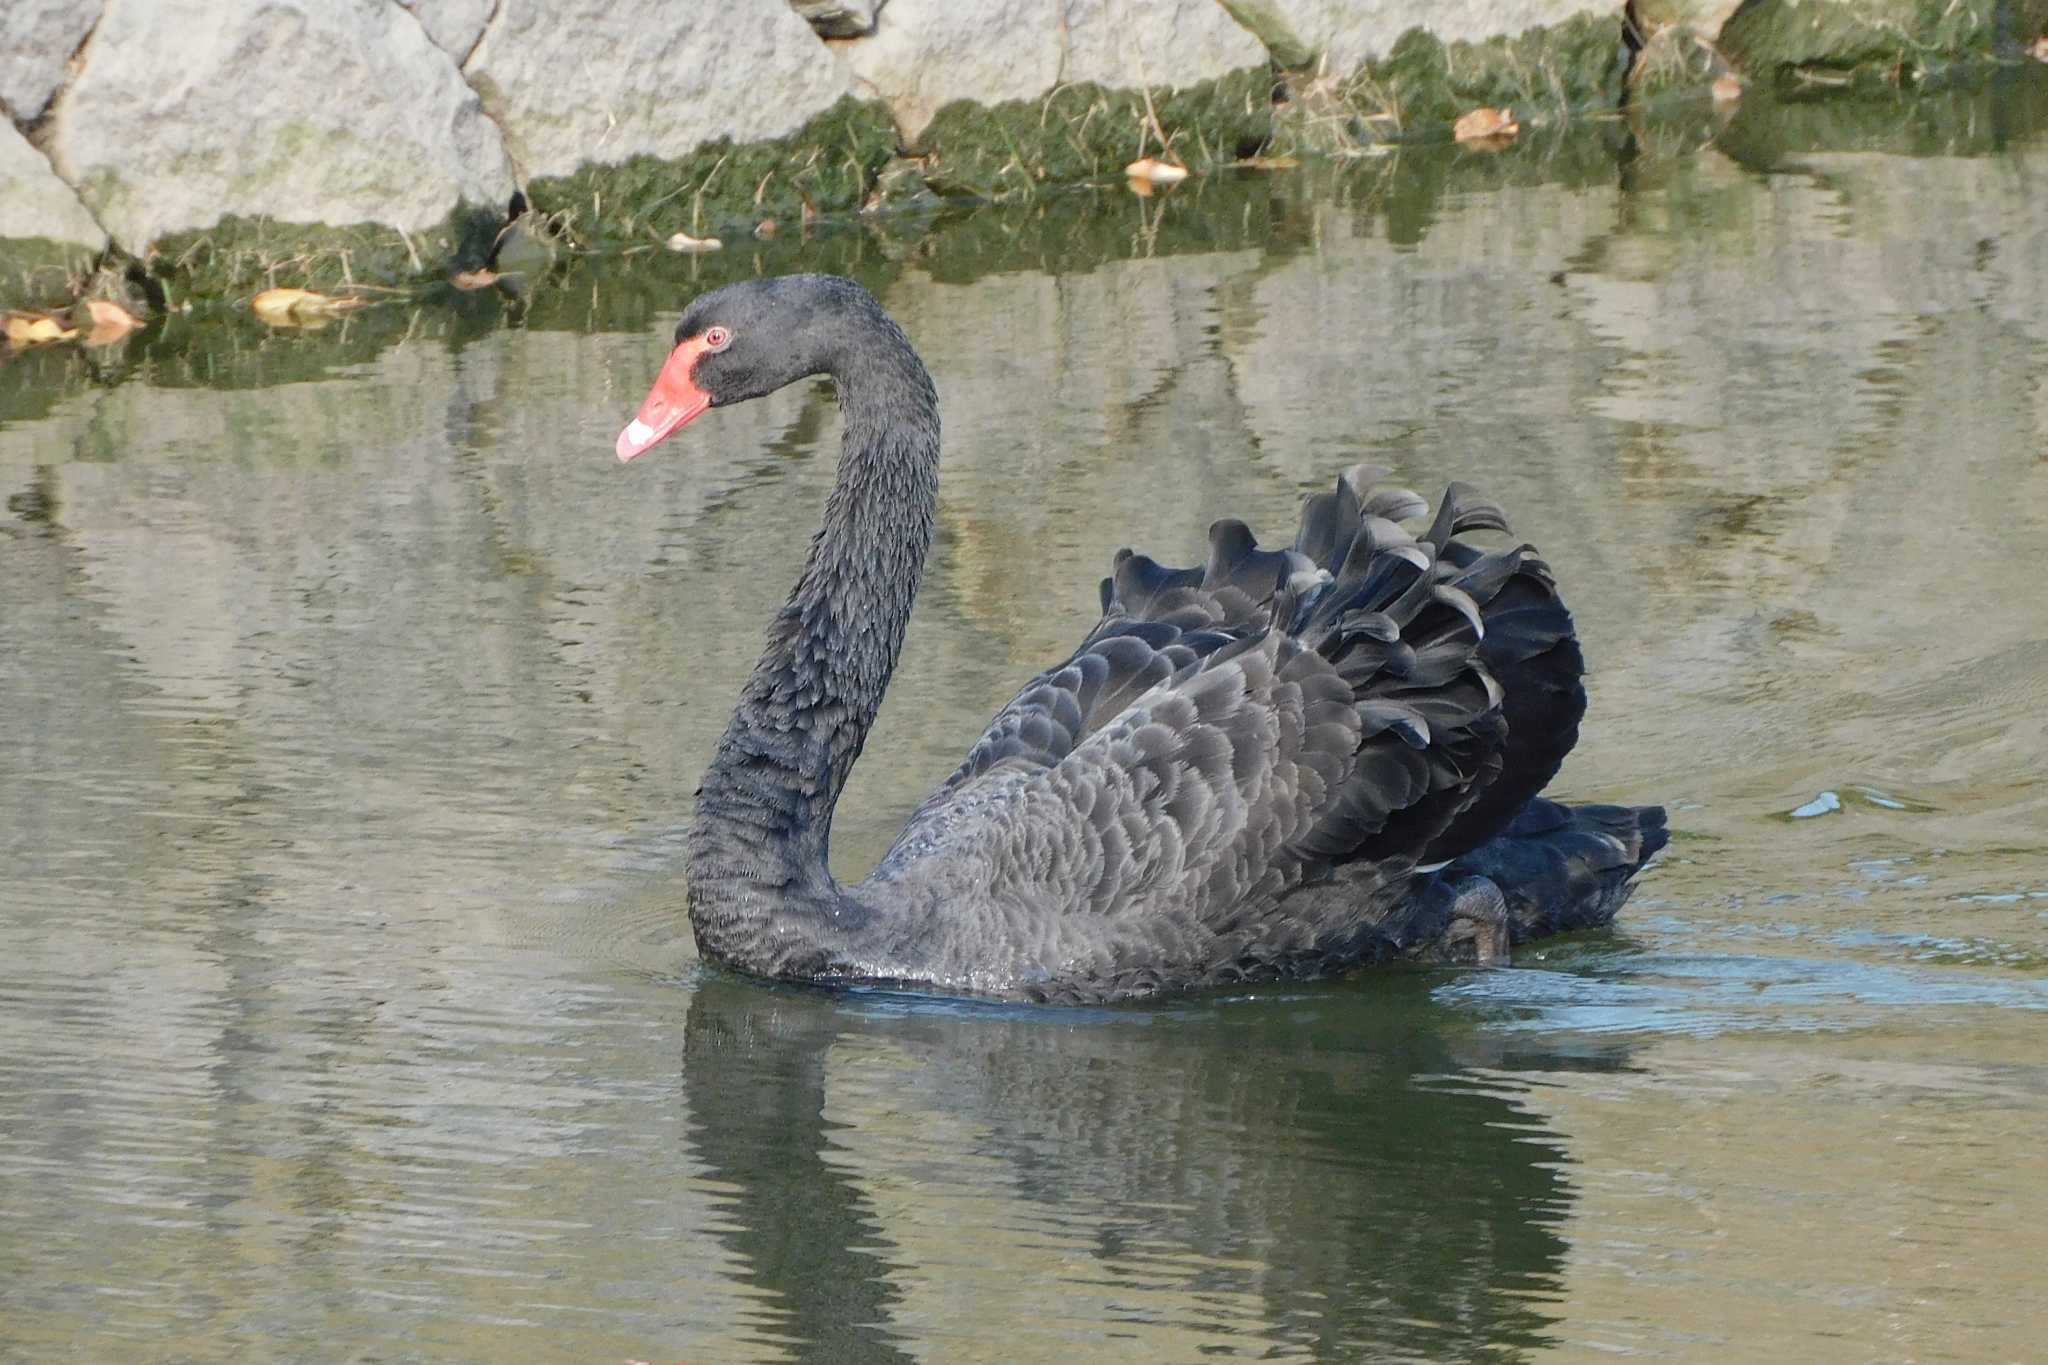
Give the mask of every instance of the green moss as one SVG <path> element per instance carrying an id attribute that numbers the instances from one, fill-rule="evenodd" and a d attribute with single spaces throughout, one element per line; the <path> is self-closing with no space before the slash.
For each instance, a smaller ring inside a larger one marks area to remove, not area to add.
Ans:
<path id="1" fill-rule="evenodd" d="M 492 294 L 451 294 L 445 303 L 464 315 L 486 320 L 485 331 L 493 330 L 501 312 L 516 316 L 528 329 L 577 331 L 604 330 L 642 332 L 673 321 L 675 313 L 692 297 L 738 279 L 810 271 L 846 275 L 879 290 L 901 270 L 901 254 L 871 234 L 869 222 L 846 218 L 815 226 L 810 231 L 792 230 L 767 241 L 744 239 L 719 252 L 697 255 L 651 249 L 566 256 L 550 274 L 530 280 L 530 286 L 513 300 Z"/>
<path id="2" fill-rule="evenodd" d="M 1379 142 L 1444 137 L 1461 114 L 1482 106 L 1511 108 L 1524 123 L 1545 121 L 1569 112 L 1612 107 L 1619 102 L 1625 64 L 1620 24 L 1611 16 L 1580 14 L 1558 25 L 1478 42 L 1446 42 L 1419 28 L 1405 32 L 1385 55 L 1340 78 L 1295 78 L 1278 117 L 1273 150 L 1283 153 L 1348 153 Z"/>
<path id="3" fill-rule="evenodd" d="M 1637 104 L 1682 92 L 1704 91 L 1727 67 L 1714 48 L 1698 42 L 1690 29 L 1673 25 L 1652 32 L 1629 73 L 1630 101 Z"/>
<path id="4" fill-rule="evenodd" d="M 1993 38 L 2001 48 L 2016 48 L 2029 45 L 2041 36 L 2048 35 L 2048 0 L 2008 0 L 2001 8 L 2001 17 L 2004 26 Z"/>
<path id="5" fill-rule="evenodd" d="M 2002 41 L 2012 42 L 2008 0 L 1799 0 L 1769 0 L 1746 6 L 1727 22 L 1718 43 L 1731 62 L 1752 73 L 1815 68 L 1894 80 L 1908 72 L 1918 75 L 1964 58 L 1988 56 Z"/>
<path id="6" fill-rule="evenodd" d="M 1788 97 L 1766 90 L 1744 98 L 1731 123 L 1716 136 L 1715 146 L 1735 162 L 1757 170 L 1771 170 L 1815 152 L 1852 150 L 1919 157 L 1996 154 L 2037 129 L 2048 128 L 2048 72 L 2032 67 L 1994 66 L 1984 63 L 1959 72 L 1935 88 L 1911 91 L 1888 87 Z"/>
<path id="7" fill-rule="evenodd" d="M 1138 155 L 1161 155 L 1161 135 L 1168 157 L 1197 168 L 1234 160 L 1263 146 L 1271 132 L 1271 77 L 1263 70 L 1245 70 L 1178 90 L 1136 91 L 1081 84 L 1061 87 L 1041 100 L 1008 101 L 991 107 L 959 100 L 942 108 L 918 140 L 926 155 L 926 178 L 939 193 L 992 197 L 1115 174 Z"/>
<path id="8" fill-rule="evenodd" d="M 1003 202 L 953 202 L 918 247 L 917 263 L 933 280 L 965 284 L 993 272 L 1024 269 L 1068 274 L 1141 254 L 1150 258 L 1269 248 L 1281 234 L 1279 201 L 1296 187 L 1295 177 L 1227 170 L 1196 177 L 1139 206 L 1121 185 L 1083 187 Z M 1134 214 L 1142 212 L 1147 229 L 1132 231 Z"/>
<path id="9" fill-rule="evenodd" d="M 787 226 L 800 220 L 805 208 L 821 213 L 856 209 L 876 175 L 895 153 L 896 132 L 884 108 L 848 96 L 785 139 L 739 144 L 722 139 L 675 160 L 641 155 L 615 165 L 587 166 L 571 175 L 537 181 L 528 187 L 529 198 L 540 212 L 563 215 L 577 238 L 587 242 L 643 241 L 680 231 L 725 236 L 769 218 Z"/>
<path id="10" fill-rule="evenodd" d="M 211 228 L 167 234 L 153 245 L 146 265 L 173 300 L 239 296 L 278 284 L 330 292 L 353 285 L 396 285 L 483 263 L 500 222 L 499 209 L 463 205 L 436 229 L 408 235 L 386 225 L 362 224 L 340 227 L 283 222 L 269 217 L 228 217 Z"/>
<path id="11" fill-rule="evenodd" d="M 0 240 L 0 308 L 32 308 L 53 306 L 70 300 L 78 284 L 90 273 L 98 252 L 83 246 L 40 238 Z"/>
<path id="12" fill-rule="evenodd" d="M 1349 101 L 1363 112 L 1386 114 L 1404 135 L 1419 135 L 1447 129 L 1461 114 L 1481 106 L 1511 108 L 1525 120 L 1618 103 L 1624 66 L 1620 27 L 1613 17 L 1579 14 L 1561 24 L 1475 42 L 1446 43 L 1418 28 L 1403 35 L 1384 58 L 1367 63 L 1345 87 Z"/>

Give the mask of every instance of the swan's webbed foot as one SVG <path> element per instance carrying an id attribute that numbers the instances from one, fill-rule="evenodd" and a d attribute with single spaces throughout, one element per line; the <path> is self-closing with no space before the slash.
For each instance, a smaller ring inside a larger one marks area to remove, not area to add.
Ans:
<path id="1" fill-rule="evenodd" d="M 1417 957 L 1426 962 L 1483 967 L 1507 966 L 1511 960 L 1512 929 L 1508 908 L 1498 886 L 1488 878 L 1470 876 L 1451 888 L 1449 905 L 1439 933 L 1418 946 Z"/>

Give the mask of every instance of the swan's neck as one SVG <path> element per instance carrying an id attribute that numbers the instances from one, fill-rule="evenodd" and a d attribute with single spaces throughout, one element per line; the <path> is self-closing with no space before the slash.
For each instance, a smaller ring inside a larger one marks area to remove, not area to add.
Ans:
<path id="1" fill-rule="evenodd" d="M 833 809 L 874 721 L 898 657 L 934 528 L 939 444 L 938 405 L 928 374 L 895 324 L 878 318 L 879 331 L 835 369 L 844 415 L 844 439 L 837 479 L 797 584 L 769 629 L 768 646 L 754 669 L 700 789 L 690 840 L 691 913 L 700 948 L 710 958 L 769 973 L 804 965 L 785 961 L 788 951 L 832 937 L 823 922 L 843 909 L 827 868 Z"/>

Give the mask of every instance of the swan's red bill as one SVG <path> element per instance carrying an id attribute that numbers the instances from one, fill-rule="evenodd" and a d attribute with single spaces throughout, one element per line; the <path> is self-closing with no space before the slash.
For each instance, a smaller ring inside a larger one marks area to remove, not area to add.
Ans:
<path id="1" fill-rule="evenodd" d="M 650 449 L 708 409 L 712 397 L 696 385 L 691 373 L 706 348 L 701 337 L 693 337 L 678 345 L 668 357 L 635 418 L 620 432 L 614 447 L 620 461 L 628 461 Z"/>

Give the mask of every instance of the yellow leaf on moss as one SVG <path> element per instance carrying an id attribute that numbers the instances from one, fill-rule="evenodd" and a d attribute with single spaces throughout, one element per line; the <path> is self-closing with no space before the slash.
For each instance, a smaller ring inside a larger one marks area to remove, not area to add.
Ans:
<path id="1" fill-rule="evenodd" d="M 70 340 L 78 335 L 78 328 L 66 326 L 59 318 L 43 313 L 9 312 L 0 315 L 0 327 L 10 345 L 22 347 Z"/>
<path id="2" fill-rule="evenodd" d="M 1519 125 L 1513 118 L 1512 110 L 1482 107 L 1468 112 L 1457 120 L 1453 127 L 1454 138 L 1459 142 L 1494 147 L 1504 146 L 1519 133 Z"/>
<path id="3" fill-rule="evenodd" d="M 90 299 L 85 301 L 84 306 L 91 323 L 83 342 L 89 346 L 102 346 L 114 344 L 146 324 L 140 318 L 118 303 L 103 299 Z"/>
<path id="4" fill-rule="evenodd" d="M 1145 182 L 1154 185 L 1169 185 L 1176 184 L 1188 178 L 1190 173 L 1185 167 L 1148 157 L 1132 162 L 1124 168 L 1128 180 Z"/>
<path id="5" fill-rule="evenodd" d="M 143 326 L 142 320 L 120 304 L 107 299 L 89 299 L 84 304 L 94 326 L 116 326 L 133 329 Z"/>
<path id="6" fill-rule="evenodd" d="M 371 303 L 371 299 L 359 296 L 335 297 L 300 288 L 280 287 L 261 291 L 251 301 L 252 310 L 264 321 L 273 325 L 301 325 L 306 318 L 323 318 Z"/>
<path id="7" fill-rule="evenodd" d="M 259 316 L 267 320 L 284 320 L 303 304 L 318 300 L 324 301 L 324 296 L 306 290 L 293 288 L 272 288 L 258 293 L 251 301 L 252 310 Z"/>

